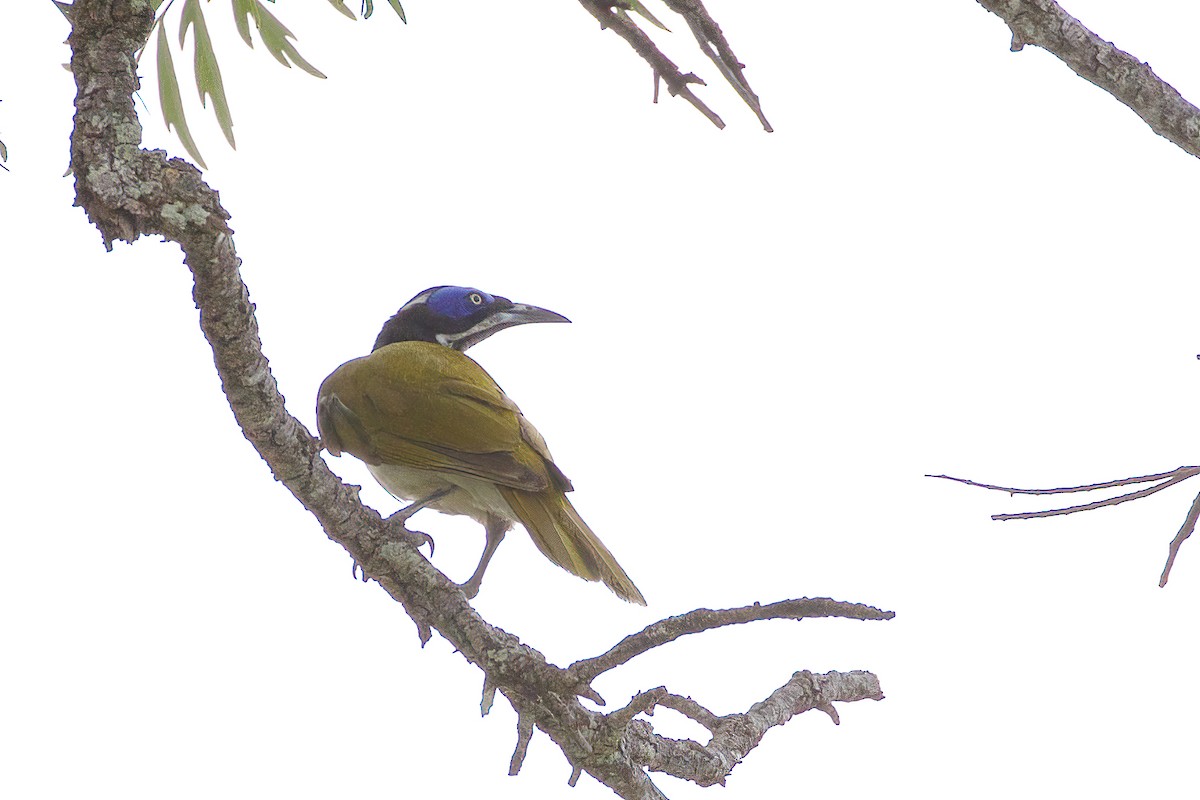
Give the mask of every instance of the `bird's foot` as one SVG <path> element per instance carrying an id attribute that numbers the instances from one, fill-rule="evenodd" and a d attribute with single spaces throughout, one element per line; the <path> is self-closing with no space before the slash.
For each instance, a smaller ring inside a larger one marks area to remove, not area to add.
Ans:
<path id="1" fill-rule="evenodd" d="M 435 543 L 433 537 L 423 532 L 410 530 L 405 523 L 410 514 L 406 514 L 408 508 L 399 510 L 385 519 L 388 524 L 398 524 L 400 536 L 407 538 L 414 547 L 419 549 L 422 545 L 429 544 L 431 558 L 435 549 Z"/>
<path id="2" fill-rule="evenodd" d="M 434 538 L 423 532 L 410 530 L 402 525 L 401 525 L 403 533 L 406 534 L 409 539 L 413 544 L 415 548 L 419 549 L 423 544 L 428 544 L 430 549 L 430 557 L 434 555 L 435 545 Z"/>

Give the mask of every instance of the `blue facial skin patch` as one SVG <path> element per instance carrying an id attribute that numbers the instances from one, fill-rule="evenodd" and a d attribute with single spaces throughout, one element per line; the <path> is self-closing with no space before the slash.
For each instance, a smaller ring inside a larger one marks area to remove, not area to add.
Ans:
<path id="1" fill-rule="evenodd" d="M 426 302 L 428 307 L 436 314 L 453 319 L 459 319 L 471 316 L 480 310 L 492 304 L 494 300 L 493 296 L 477 289 L 466 287 L 449 286 L 437 289 L 428 298 Z M 482 299 L 482 303 L 476 303 L 471 300 L 474 296 Z"/>

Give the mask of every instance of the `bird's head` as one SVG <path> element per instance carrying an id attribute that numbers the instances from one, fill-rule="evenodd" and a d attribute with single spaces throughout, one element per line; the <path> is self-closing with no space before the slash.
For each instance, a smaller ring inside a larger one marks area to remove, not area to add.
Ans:
<path id="1" fill-rule="evenodd" d="M 525 304 L 514 303 L 506 298 L 492 295 L 474 288 L 453 286 L 440 286 L 425 290 L 406 303 L 383 327 L 375 342 L 373 350 L 401 341 L 423 341 L 436 343 L 462 352 L 498 331 L 521 324 L 545 322 L 570 322 L 566 317 L 549 310 Z"/>

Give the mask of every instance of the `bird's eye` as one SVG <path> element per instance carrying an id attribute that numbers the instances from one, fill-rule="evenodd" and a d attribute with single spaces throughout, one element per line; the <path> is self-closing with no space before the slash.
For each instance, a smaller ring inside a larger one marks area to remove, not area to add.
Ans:
<path id="1" fill-rule="evenodd" d="M 482 296 L 478 293 L 470 293 L 469 298 L 470 302 L 474 305 L 479 306 L 483 304 L 483 300 Z"/>

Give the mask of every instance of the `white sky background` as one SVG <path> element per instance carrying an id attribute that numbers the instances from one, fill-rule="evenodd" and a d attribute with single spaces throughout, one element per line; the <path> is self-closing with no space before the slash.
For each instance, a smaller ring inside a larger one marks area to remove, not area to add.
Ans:
<path id="1" fill-rule="evenodd" d="M 676 33 L 654 35 L 681 66 L 710 80 L 699 92 L 729 124 L 719 132 L 681 99 L 650 103 L 650 70 L 575 3 L 406 2 L 407 27 L 379 0 L 374 19 L 353 24 L 322 4 L 278 4 L 304 55 L 331 77 L 320 82 L 238 42 L 224 2 L 207 9 L 233 111 L 239 150 L 231 152 L 185 80 L 190 122 L 232 220 L 271 366 L 294 414 L 311 427 L 317 385 L 339 363 L 367 352 L 380 324 L 415 292 L 439 283 L 464 283 L 566 313 L 576 324 L 507 331 L 472 351 L 544 433 L 577 488 L 572 500 L 650 599 L 642 610 L 552 567 L 518 531 L 500 548 L 476 607 L 560 665 L 597 653 L 648 622 L 696 608 L 822 595 L 896 610 L 894 622 L 768 622 L 687 638 L 603 677 L 596 686 L 613 707 L 660 683 L 721 713 L 745 710 L 800 670 L 868 669 L 879 675 L 887 700 L 840 706 L 841 727 L 812 712 L 769 734 L 721 790 L 654 778 L 673 800 L 704 797 L 1195 797 L 1200 542 L 1186 544 L 1167 589 L 1156 587 L 1169 542 L 1200 485 L 1189 484 L 1116 509 L 1039 522 L 989 522 L 988 514 L 1047 505 L 922 478 L 928 471 L 1025 486 L 1072 485 L 1164 470 L 1197 460 L 1197 163 L 1043 51 L 1009 52 L 1006 25 L 967 0 L 912 5 L 710 2 L 778 132 L 765 135 L 666 9 L 651 7 Z M 422 651 L 410 620 L 377 586 L 351 580 L 350 561 L 268 471 L 238 430 L 218 385 L 177 247 L 146 239 L 108 255 L 73 199 L 66 168 L 74 82 L 65 70 L 67 24 L 47 1 L 8 7 L 0 31 L 0 128 L 12 172 L 0 174 L 7 514 L 0 545 L 0 796 L 18 798 L 612 797 L 587 775 L 568 791 L 569 765 L 540 733 L 518 778 L 506 777 L 516 720 L 506 700 L 479 719 L 480 673 L 437 637 Z M 1144 60 L 1192 101 L 1200 101 L 1199 10 L 1178 2 L 1070 2 L 1068 11 Z M 484 539 L 474 524 L 430 514 L 416 518 L 439 541 L 435 564 L 457 581 L 468 576 Z M 145 62 L 146 144 L 184 153 L 161 123 L 151 58 Z M 351 458 L 329 461 L 385 514 L 398 507 Z M 653 722 L 667 735 L 698 734 L 665 710 Z"/>

